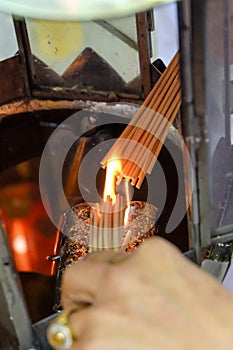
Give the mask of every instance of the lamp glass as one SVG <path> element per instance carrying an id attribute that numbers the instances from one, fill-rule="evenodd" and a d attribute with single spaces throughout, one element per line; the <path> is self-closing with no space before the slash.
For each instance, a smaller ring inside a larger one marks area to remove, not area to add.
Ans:
<path id="1" fill-rule="evenodd" d="M 158 5 L 170 2 L 172 0 L 96 0 L 39 0 L 0 0 L 0 12 L 8 13 L 27 18 L 36 18 L 52 20 L 90 20 L 108 18 L 114 18 L 138 12 L 140 12 Z"/>

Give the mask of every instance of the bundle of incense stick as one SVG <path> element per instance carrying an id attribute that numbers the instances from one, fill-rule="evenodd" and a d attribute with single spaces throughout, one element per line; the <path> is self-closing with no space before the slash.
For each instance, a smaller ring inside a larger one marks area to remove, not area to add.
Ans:
<path id="1" fill-rule="evenodd" d="M 106 249 L 116 250 L 116 251 L 120 250 L 121 246 L 124 227 L 124 219 L 126 207 L 123 196 L 116 194 L 116 200 L 113 202 L 109 195 L 106 201 L 102 201 L 91 208 L 90 219 L 90 231 L 89 248 L 89 252 Z"/>
<path id="2" fill-rule="evenodd" d="M 140 188 L 143 181 L 147 173 L 150 174 L 156 161 L 171 126 L 179 110 L 181 103 L 181 86 L 179 70 L 179 52 L 174 57 L 137 112 L 128 125 L 101 162 L 102 167 L 106 169 L 108 162 L 114 159 L 120 159 L 122 167 L 121 173 L 118 175 L 117 184 L 124 178 L 130 181 L 133 186 Z"/>

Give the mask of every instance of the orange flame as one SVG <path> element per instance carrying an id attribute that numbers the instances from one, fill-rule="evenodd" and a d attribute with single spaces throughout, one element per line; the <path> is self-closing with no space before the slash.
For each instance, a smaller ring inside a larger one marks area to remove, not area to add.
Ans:
<path id="1" fill-rule="evenodd" d="M 106 175 L 105 182 L 104 193 L 103 198 L 104 196 L 104 201 L 107 201 L 107 198 L 110 197 L 114 203 L 115 199 L 116 201 L 116 179 L 118 175 L 121 171 L 121 164 L 120 160 L 117 159 L 113 159 L 108 162 L 106 169 Z"/>

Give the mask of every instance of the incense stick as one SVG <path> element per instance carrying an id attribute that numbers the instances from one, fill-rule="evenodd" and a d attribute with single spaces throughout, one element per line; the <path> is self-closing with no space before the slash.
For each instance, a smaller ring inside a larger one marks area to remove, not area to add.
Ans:
<path id="1" fill-rule="evenodd" d="M 104 250 L 109 249 L 118 251 L 121 247 L 123 234 L 124 224 L 124 216 L 126 207 L 123 196 L 117 194 L 115 202 L 108 196 L 107 200 L 100 203 L 96 203 L 91 209 L 90 220 L 90 231 L 89 248 L 89 252 L 100 250 Z"/>
<path id="2" fill-rule="evenodd" d="M 118 184 L 124 178 L 139 189 L 147 173 L 150 174 L 173 122 L 179 110 L 181 103 L 181 85 L 179 71 L 179 53 L 177 53 L 172 60 L 163 74 L 153 88 L 138 111 L 104 158 L 101 163 L 102 167 L 106 168 L 110 160 L 116 158 L 121 159 L 122 170 L 117 179 Z"/>

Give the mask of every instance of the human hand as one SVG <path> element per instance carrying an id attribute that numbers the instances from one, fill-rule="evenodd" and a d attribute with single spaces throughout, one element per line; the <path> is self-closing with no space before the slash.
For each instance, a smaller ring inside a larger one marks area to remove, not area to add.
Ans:
<path id="1" fill-rule="evenodd" d="M 186 259 L 173 245 L 161 238 L 156 237 L 147 241 L 138 249 L 130 254 L 120 255 L 112 253 L 95 253 L 67 269 L 64 276 L 62 294 L 62 302 L 64 309 L 73 308 L 84 303 L 90 305 L 78 312 L 72 313 L 69 320 L 69 326 L 77 341 L 73 345 L 72 350 L 158 350 L 217 349 L 226 350 L 232 348 L 232 322 L 233 296 L 221 286 L 219 282 Z"/>

